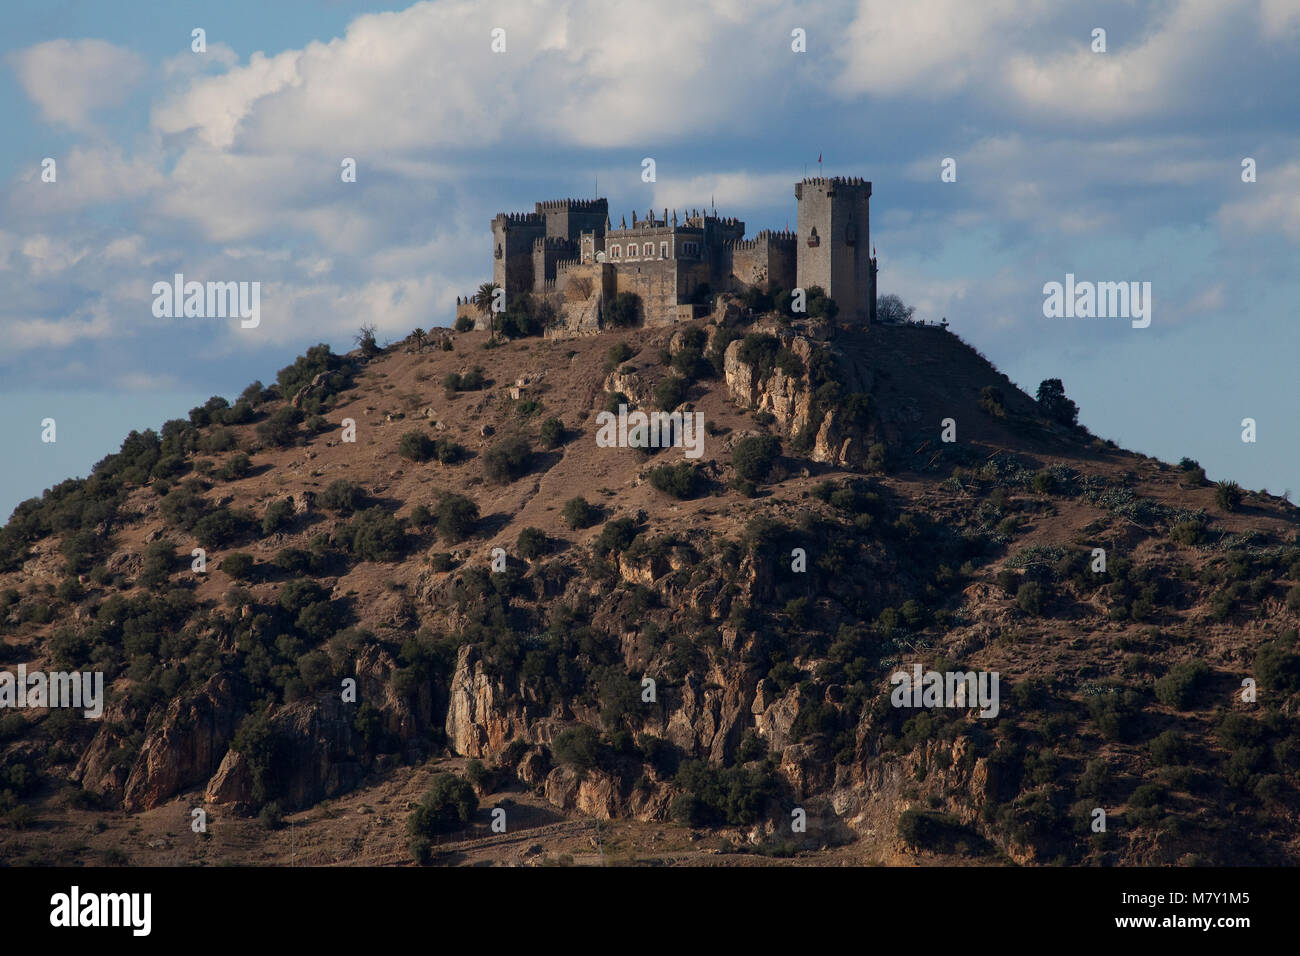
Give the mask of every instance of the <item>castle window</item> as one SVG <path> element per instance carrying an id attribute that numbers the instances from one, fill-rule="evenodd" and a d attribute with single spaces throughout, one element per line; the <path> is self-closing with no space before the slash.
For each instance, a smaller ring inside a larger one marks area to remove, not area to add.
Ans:
<path id="1" fill-rule="evenodd" d="M 660 243 L 660 257 L 665 259 L 668 258 L 668 244 L 666 241 Z"/>
<path id="2" fill-rule="evenodd" d="M 645 243 L 643 249 L 643 256 L 646 258 L 652 258 L 654 254 L 654 247 L 653 243 Z"/>

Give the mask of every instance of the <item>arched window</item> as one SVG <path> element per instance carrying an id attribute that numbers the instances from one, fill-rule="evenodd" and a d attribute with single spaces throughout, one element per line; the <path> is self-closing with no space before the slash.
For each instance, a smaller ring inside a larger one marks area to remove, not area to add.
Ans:
<path id="1" fill-rule="evenodd" d="M 621 258 L 621 246 L 615 245 L 610 248 L 610 258 L 617 259 Z"/>
<path id="2" fill-rule="evenodd" d="M 654 254 L 654 247 L 653 243 L 645 243 L 643 249 L 643 256 L 646 258 L 652 258 Z"/>
<path id="3" fill-rule="evenodd" d="M 660 243 L 660 257 L 665 259 L 668 258 L 668 243 L 665 241 Z"/>

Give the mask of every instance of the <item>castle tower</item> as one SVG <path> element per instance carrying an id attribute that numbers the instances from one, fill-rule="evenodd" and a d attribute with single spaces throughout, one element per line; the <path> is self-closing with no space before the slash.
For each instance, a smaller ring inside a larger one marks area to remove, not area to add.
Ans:
<path id="1" fill-rule="evenodd" d="M 874 268 L 870 255 L 869 206 L 872 184 L 858 177 L 806 178 L 794 186 L 797 203 L 797 243 L 796 274 L 798 286 L 806 290 L 819 285 L 838 305 L 840 318 L 853 321 L 869 322 L 874 313 L 876 296 Z"/>

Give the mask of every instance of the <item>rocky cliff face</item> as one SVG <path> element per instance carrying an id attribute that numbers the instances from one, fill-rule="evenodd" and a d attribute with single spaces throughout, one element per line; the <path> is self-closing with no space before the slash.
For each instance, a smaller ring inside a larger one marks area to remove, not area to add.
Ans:
<path id="1" fill-rule="evenodd" d="M 775 418 L 774 426 L 786 436 L 792 438 L 806 431 L 811 424 L 816 430 L 808 454 L 812 461 L 842 467 L 858 467 L 867 459 L 862 437 L 841 426 L 837 409 L 815 409 L 813 395 L 807 375 L 791 376 L 778 367 L 765 376 L 760 376 L 756 369 L 740 359 L 741 339 L 729 344 L 724 355 L 724 376 L 729 397 L 743 407 L 770 414 Z M 816 345 L 807 337 L 773 327 L 772 332 L 784 347 L 790 349 L 807 367 Z M 815 410 L 819 416 L 816 422 L 811 421 Z M 868 382 L 863 390 L 870 390 Z"/>

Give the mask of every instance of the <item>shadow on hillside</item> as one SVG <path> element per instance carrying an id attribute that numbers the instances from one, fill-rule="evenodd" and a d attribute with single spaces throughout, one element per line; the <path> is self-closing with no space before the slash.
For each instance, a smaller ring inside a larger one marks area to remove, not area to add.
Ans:
<path id="1" fill-rule="evenodd" d="M 493 537 L 513 521 L 513 516 L 506 512 L 497 512 L 488 515 L 482 516 L 475 527 L 475 537 Z"/>
<path id="2" fill-rule="evenodd" d="M 562 460 L 563 452 L 559 450 L 539 451 L 534 450 L 531 459 L 532 464 L 529 473 L 539 478 Z"/>

